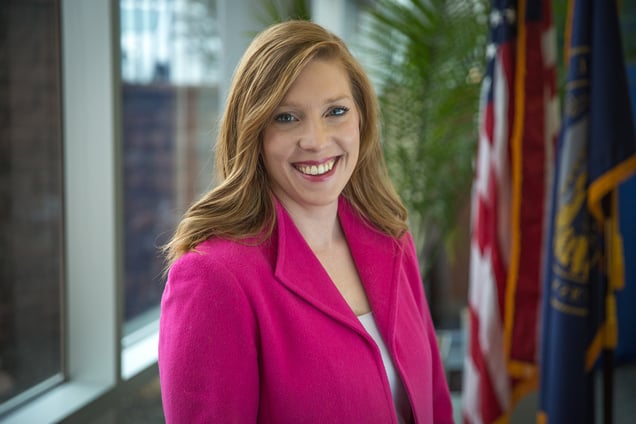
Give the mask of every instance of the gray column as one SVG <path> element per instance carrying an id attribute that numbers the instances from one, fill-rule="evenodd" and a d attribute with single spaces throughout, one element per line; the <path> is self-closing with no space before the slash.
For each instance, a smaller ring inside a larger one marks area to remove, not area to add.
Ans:
<path id="1" fill-rule="evenodd" d="M 224 109 L 225 102 L 235 67 L 255 34 L 264 28 L 257 18 L 258 12 L 258 2 L 254 0 L 218 0 L 218 8 L 219 30 L 222 43 L 221 71 L 220 86 L 220 110 Z"/>

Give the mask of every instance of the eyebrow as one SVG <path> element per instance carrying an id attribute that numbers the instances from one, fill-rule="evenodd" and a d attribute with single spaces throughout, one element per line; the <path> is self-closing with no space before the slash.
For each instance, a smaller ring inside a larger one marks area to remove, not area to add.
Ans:
<path id="1" fill-rule="evenodd" d="M 353 96 L 351 95 L 339 95 L 327 99 L 323 102 L 324 104 L 335 103 L 345 100 L 354 101 Z M 298 107 L 303 106 L 299 104 L 294 102 L 288 102 L 284 101 L 277 107 Z"/>

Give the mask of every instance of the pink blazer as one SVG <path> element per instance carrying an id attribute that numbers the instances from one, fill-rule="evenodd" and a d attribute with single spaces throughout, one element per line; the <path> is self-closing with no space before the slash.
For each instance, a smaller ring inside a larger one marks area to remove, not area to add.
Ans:
<path id="1" fill-rule="evenodd" d="M 270 240 L 259 245 L 250 245 L 219 239 L 210 239 L 182 257 L 171 268 L 161 303 L 159 350 L 159 367 L 163 405 L 167 423 L 383 423 L 397 423 L 396 413 L 379 349 L 332 282 L 282 206 L 277 203 L 277 225 Z M 405 387 L 416 423 L 453 423 L 451 401 L 419 272 L 412 238 L 408 235 L 398 242 L 372 229 L 364 223 L 345 200 L 340 199 L 339 218 L 370 302 L 377 324 Z"/>

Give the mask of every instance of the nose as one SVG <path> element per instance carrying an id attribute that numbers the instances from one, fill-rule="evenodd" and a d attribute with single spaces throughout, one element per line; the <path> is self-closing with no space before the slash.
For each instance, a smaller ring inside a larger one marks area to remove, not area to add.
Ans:
<path id="1" fill-rule="evenodd" d="M 328 145 L 330 136 L 328 128 L 326 127 L 326 123 L 319 119 L 307 119 L 302 133 L 299 140 L 299 148 L 306 150 L 319 151 Z"/>

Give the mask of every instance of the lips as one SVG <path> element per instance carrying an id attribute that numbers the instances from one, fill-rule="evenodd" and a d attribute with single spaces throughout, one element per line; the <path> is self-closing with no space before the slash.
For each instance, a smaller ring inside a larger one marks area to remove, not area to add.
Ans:
<path id="1" fill-rule="evenodd" d="M 297 163 L 293 166 L 300 172 L 306 175 L 315 176 L 319 176 L 327 173 L 332 170 L 338 158 L 333 158 L 319 164 L 311 164 Z"/>

